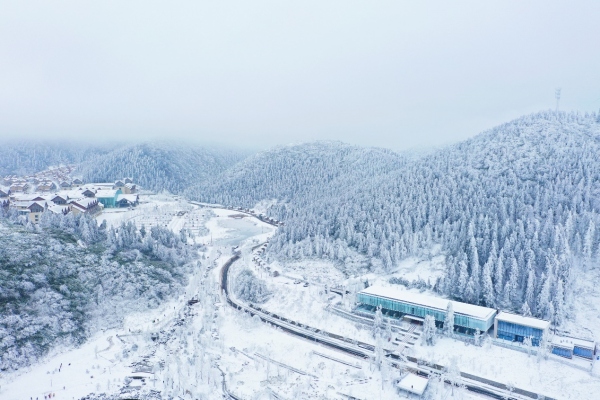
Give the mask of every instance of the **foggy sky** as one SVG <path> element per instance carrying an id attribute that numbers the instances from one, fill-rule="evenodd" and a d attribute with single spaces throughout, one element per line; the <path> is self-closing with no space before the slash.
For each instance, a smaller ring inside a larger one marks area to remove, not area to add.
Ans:
<path id="1" fill-rule="evenodd" d="M 562 87 L 561 110 L 597 111 L 600 107 L 600 1 L 434 1 L 198 1 L 104 1 L 89 2 L 5 1 L 0 3 L 0 138 L 28 138 L 129 139 L 176 138 L 258 147 L 321 139 L 400 149 L 444 144 L 461 140 L 521 115 L 555 107 L 554 88 Z"/>

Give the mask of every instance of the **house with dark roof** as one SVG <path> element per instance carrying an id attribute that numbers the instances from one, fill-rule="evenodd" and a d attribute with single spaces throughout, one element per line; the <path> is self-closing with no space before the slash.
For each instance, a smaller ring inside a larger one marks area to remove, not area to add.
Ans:
<path id="1" fill-rule="evenodd" d="M 65 195 L 58 195 L 58 194 L 50 198 L 50 199 L 54 204 L 59 205 L 63 205 L 67 204 L 68 197 Z"/>
<path id="2" fill-rule="evenodd" d="M 94 198 L 81 198 L 83 199 L 74 200 L 70 202 L 71 211 L 76 215 L 81 213 L 85 213 L 93 215 L 98 213 L 100 210 L 99 203 L 98 199 Z"/>
<path id="3" fill-rule="evenodd" d="M 95 191 L 88 189 L 84 189 L 81 194 L 86 197 L 95 197 Z"/>
<path id="4" fill-rule="evenodd" d="M 117 207 L 133 207 L 138 205 L 139 201 L 139 196 L 136 194 L 120 194 L 117 199 Z"/>
<path id="5" fill-rule="evenodd" d="M 49 181 L 44 181 L 46 182 L 42 182 L 37 186 L 37 190 L 40 191 L 50 191 L 56 189 L 56 185 L 53 182 Z"/>

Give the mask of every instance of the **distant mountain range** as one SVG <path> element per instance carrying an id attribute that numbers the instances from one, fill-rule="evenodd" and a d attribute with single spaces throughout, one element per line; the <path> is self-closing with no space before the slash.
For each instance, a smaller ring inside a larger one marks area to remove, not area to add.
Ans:
<path id="1" fill-rule="evenodd" d="M 80 176 L 87 182 L 113 181 L 125 177 L 133 177 L 137 184 L 147 189 L 157 191 L 166 190 L 176 194 L 193 185 L 198 185 L 212 178 L 246 157 L 249 153 L 238 150 L 178 143 L 159 142 L 132 144 L 107 144 L 103 145 L 63 142 L 44 142 L 22 141 L 2 144 L 3 155 L 0 159 L 0 176 L 12 174 L 24 175 L 43 170 L 49 167 L 64 164 L 77 164 L 76 175 Z"/>

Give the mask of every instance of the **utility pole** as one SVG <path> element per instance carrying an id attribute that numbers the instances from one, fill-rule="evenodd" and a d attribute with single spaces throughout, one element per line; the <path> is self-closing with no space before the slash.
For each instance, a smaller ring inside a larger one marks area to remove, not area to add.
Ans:
<path id="1" fill-rule="evenodd" d="M 559 103 L 561 92 L 561 88 L 557 88 L 555 91 L 556 105 L 556 113 L 560 112 L 559 111 Z"/>

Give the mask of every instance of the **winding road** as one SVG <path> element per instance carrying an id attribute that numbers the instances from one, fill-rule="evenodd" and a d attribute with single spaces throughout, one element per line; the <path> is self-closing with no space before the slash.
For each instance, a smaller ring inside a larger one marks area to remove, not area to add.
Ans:
<path id="1" fill-rule="evenodd" d="M 230 295 L 229 286 L 229 271 L 232 265 L 240 259 L 240 255 L 236 254 L 226 261 L 221 268 L 220 275 L 220 286 L 228 304 L 235 309 L 247 313 L 252 316 L 257 315 L 262 321 L 280 329 L 289 334 L 326 346 L 354 357 L 365 359 L 372 357 L 375 349 L 373 345 L 349 339 L 339 335 L 299 323 L 269 312 L 251 304 L 247 305 L 236 300 Z M 508 388 L 505 384 L 466 373 L 460 373 L 464 384 L 468 390 L 494 399 L 509 399 L 516 400 L 540 398 L 537 393 L 517 388 Z M 440 374 L 445 370 L 443 366 L 426 362 L 413 357 L 400 356 L 392 352 L 385 356 L 393 360 L 392 365 L 398 368 L 404 368 L 416 374 L 427 377 Z M 273 226 L 277 227 L 278 223 L 274 223 L 258 218 L 254 213 L 244 212 L 247 214 Z M 238 399 L 227 391 L 225 392 L 233 399 Z M 542 397 L 548 400 L 556 400 L 550 397 Z M 449 384 L 453 384 L 449 380 L 445 380 Z"/>

